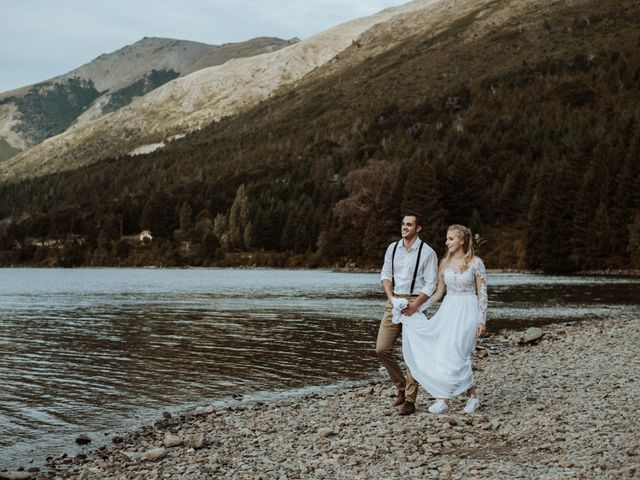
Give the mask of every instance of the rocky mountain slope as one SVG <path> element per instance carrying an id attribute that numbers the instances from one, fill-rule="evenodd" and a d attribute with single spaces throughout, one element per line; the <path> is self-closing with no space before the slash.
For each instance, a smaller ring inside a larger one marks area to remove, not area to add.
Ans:
<path id="1" fill-rule="evenodd" d="M 0 150 L 0 161 L 7 158 L 19 150 L 25 150 L 54 135 L 60 134 L 70 127 L 89 122 L 129 104 L 133 98 L 141 96 L 173 79 L 192 73 L 200 69 L 222 64 L 233 58 L 248 57 L 273 51 L 296 42 L 297 39 L 286 41 L 275 38 L 257 38 L 244 42 L 227 44 L 219 46 L 187 41 L 162 38 L 145 38 L 109 54 L 103 54 L 92 61 L 68 73 L 34 85 L 0 94 L 0 140 L 9 146 Z"/>
<path id="2" fill-rule="evenodd" d="M 72 169 L 108 157 L 144 150 L 144 145 L 155 144 L 148 151 L 163 145 L 163 141 L 170 137 L 199 129 L 221 118 L 247 109 L 284 88 L 292 85 L 313 71 L 335 59 L 337 55 L 349 48 L 360 48 L 363 41 L 375 43 L 373 50 L 390 48 L 404 38 L 433 25 L 429 18 L 447 10 L 448 2 L 436 2 L 432 0 L 416 0 L 402 6 L 385 10 L 374 15 L 342 24 L 278 51 L 254 57 L 231 60 L 222 65 L 203 69 L 169 83 L 133 101 L 130 105 L 96 120 L 76 125 L 69 131 L 52 138 L 0 165 L 0 181 L 12 181 L 62 170 Z M 404 22 L 414 16 L 427 22 L 410 22 L 408 30 Z M 385 38 L 382 42 L 378 33 L 365 34 L 372 29 L 378 31 L 382 28 Z M 390 22 L 386 28 L 379 25 Z"/>

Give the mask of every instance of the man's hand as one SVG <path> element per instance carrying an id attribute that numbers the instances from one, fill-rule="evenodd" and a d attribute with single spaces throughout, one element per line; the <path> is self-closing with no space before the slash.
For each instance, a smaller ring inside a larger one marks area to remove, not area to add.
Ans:
<path id="1" fill-rule="evenodd" d="M 403 315 L 410 316 L 414 314 L 417 310 L 418 307 L 417 306 L 414 302 L 410 302 L 408 306 L 401 312 Z"/>
<path id="2" fill-rule="evenodd" d="M 478 338 L 486 333 L 486 325 L 484 324 L 478 323 L 477 326 L 476 331 Z"/>

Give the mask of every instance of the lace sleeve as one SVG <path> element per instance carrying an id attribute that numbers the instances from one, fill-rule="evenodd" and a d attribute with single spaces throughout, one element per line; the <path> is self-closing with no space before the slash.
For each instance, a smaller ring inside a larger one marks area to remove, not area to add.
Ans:
<path id="1" fill-rule="evenodd" d="M 479 316 L 478 323 L 486 324 L 488 304 L 487 281 L 487 276 L 485 267 L 481 259 L 477 258 L 476 259 L 473 264 L 473 272 L 476 279 L 477 293 L 479 304 Z"/>

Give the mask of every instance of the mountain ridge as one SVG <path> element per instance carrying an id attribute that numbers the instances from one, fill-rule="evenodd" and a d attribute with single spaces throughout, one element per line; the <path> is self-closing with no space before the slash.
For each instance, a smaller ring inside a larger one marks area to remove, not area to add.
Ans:
<path id="1" fill-rule="evenodd" d="M 63 132 L 72 125 L 79 125 L 100 117 L 127 104 L 133 97 L 141 95 L 173 79 L 213 65 L 221 64 L 239 56 L 250 56 L 273 51 L 293 43 L 296 39 L 284 40 L 271 37 L 260 37 L 242 42 L 228 43 L 220 46 L 188 41 L 155 37 L 147 37 L 107 54 L 102 54 L 91 61 L 65 74 L 25 87 L 0 94 L 0 137 L 15 148 L 26 150 L 50 136 Z M 68 104 L 77 103 L 79 90 L 85 102 L 69 113 Z M 65 120 L 52 121 L 55 112 L 64 112 Z"/>
<path id="2" fill-rule="evenodd" d="M 147 144 L 155 144 L 170 136 L 187 133 L 250 107 L 274 94 L 286 85 L 291 86 L 312 71 L 325 64 L 351 45 L 365 31 L 377 24 L 401 14 L 409 14 L 434 4 L 436 0 L 415 0 L 402 6 L 386 9 L 376 14 L 344 23 L 280 50 L 246 59 L 233 59 L 224 64 L 203 69 L 169 83 L 135 100 L 131 104 L 115 113 L 81 125 L 64 134 L 51 138 L 26 152 L 0 164 L 0 181 L 16 180 L 50 172 L 57 168 L 70 169 L 110 156 L 123 155 Z"/>

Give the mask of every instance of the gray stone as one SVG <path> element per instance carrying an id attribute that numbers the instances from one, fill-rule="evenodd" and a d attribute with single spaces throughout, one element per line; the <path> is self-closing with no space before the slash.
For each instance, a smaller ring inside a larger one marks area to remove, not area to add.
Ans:
<path id="1" fill-rule="evenodd" d="M 122 451 L 121 453 L 127 460 L 131 461 L 135 461 L 140 459 L 143 455 L 144 454 L 140 452 L 130 451 Z"/>
<path id="2" fill-rule="evenodd" d="M 167 452 L 165 448 L 159 447 L 160 448 L 155 448 L 147 451 L 143 454 L 143 458 L 146 460 L 151 461 L 157 461 L 162 459 L 166 457 L 167 456 Z"/>
<path id="3" fill-rule="evenodd" d="M 0 472 L 0 479 L 7 480 L 25 480 L 30 479 L 32 475 L 30 473 L 21 471 L 8 471 L 6 472 Z"/>
<path id="4" fill-rule="evenodd" d="M 336 434 L 334 430 L 330 428 L 324 427 L 318 429 L 318 434 L 322 437 L 328 437 L 332 436 Z"/>
<path id="5" fill-rule="evenodd" d="M 538 327 L 531 327 L 526 330 L 521 338 L 521 343 L 528 343 L 533 342 L 541 338 L 544 334 L 542 329 Z"/>
<path id="6" fill-rule="evenodd" d="M 165 435 L 163 443 L 165 447 L 169 448 L 174 447 L 181 445 L 182 445 L 183 441 L 180 437 L 169 432 L 166 432 Z"/>
<path id="7" fill-rule="evenodd" d="M 203 448 L 205 445 L 205 437 L 204 433 L 199 433 L 197 434 L 189 435 L 184 443 L 187 448 L 192 448 L 196 450 Z"/>

